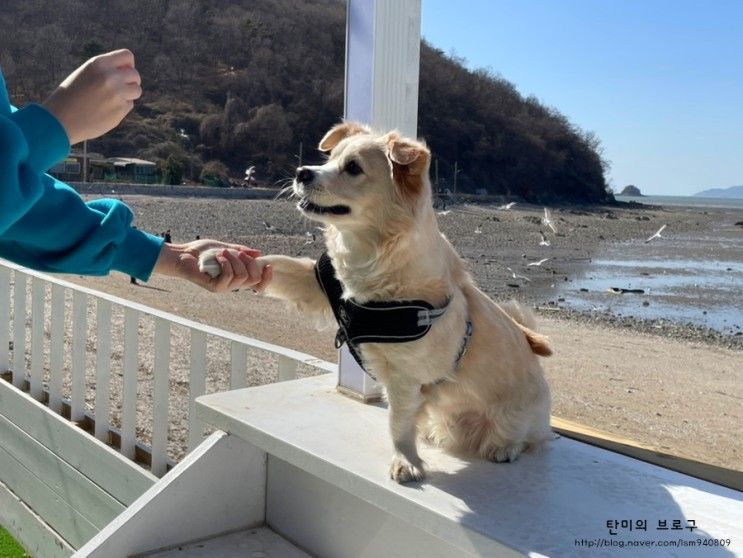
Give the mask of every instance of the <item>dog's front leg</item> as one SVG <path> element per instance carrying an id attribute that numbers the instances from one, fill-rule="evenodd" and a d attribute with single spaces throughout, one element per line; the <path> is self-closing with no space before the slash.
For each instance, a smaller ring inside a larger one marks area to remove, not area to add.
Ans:
<path id="1" fill-rule="evenodd" d="M 265 287 L 264 294 L 268 296 L 281 299 L 294 304 L 301 311 L 308 312 L 324 319 L 332 318 L 332 314 L 328 301 L 315 277 L 314 268 L 315 262 L 308 258 L 296 258 L 280 255 L 270 255 L 257 258 L 256 263 L 261 271 L 265 265 L 273 266 L 273 280 Z M 212 249 L 204 252 L 199 258 L 199 269 L 204 272 L 214 277 L 219 275 L 220 267 L 216 257 L 222 249 Z"/>
<path id="2" fill-rule="evenodd" d="M 400 483 L 422 480 L 425 474 L 422 460 L 417 452 L 416 441 L 417 436 L 416 427 L 416 420 L 421 403 L 420 386 L 413 384 L 396 384 L 387 386 L 387 393 L 389 404 L 389 425 L 395 452 L 390 468 L 390 477 Z"/>

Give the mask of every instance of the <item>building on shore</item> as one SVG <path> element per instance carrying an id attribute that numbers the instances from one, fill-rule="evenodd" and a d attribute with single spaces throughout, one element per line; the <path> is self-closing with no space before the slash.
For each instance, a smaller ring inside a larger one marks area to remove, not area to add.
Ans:
<path id="1" fill-rule="evenodd" d="M 116 157 L 107 158 L 100 153 L 90 152 L 85 156 L 82 152 L 72 151 L 69 156 L 52 167 L 48 172 L 53 176 L 64 181 L 80 182 L 85 180 L 102 182 L 106 181 L 148 184 L 154 184 L 159 182 L 159 170 L 156 163 L 138 158 Z M 82 172 L 87 159 L 87 173 Z"/>

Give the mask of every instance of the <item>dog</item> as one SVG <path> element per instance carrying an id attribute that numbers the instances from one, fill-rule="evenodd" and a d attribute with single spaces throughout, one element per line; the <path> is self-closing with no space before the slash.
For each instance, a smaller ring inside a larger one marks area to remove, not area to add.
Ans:
<path id="1" fill-rule="evenodd" d="M 292 187 L 301 214 L 323 224 L 331 281 L 336 281 L 340 303 L 351 309 L 376 309 L 389 302 L 418 308 L 418 334 L 361 332 L 348 344 L 364 368 L 383 383 L 389 406 L 389 428 L 394 448 L 389 477 L 400 483 L 421 480 L 425 477 L 424 464 L 416 448 L 418 435 L 452 453 L 478 456 L 497 462 L 514 461 L 522 451 L 535 448 L 551 437 L 549 389 L 538 357 L 553 354 L 546 337 L 536 332 L 532 314 L 514 301 L 499 305 L 479 290 L 460 257 L 439 230 L 433 206 L 429 176 L 430 152 L 424 143 L 403 137 L 395 132 L 378 135 L 362 124 L 346 122 L 334 126 L 322 139 L 318 149 L 330 155 L 323 165 L 298 167 Z M 333 305 L 312 259 L 274 255 L 258 258 L 259 265 L 272 264 L 275 273 L 264 294 L 293 303 L 299 310 L 333 323 L 341 321 L 340 340 L 350 341 L 346 324 Z M 201 270 L 219 269 L 213 253 L 201 257 Z"/>

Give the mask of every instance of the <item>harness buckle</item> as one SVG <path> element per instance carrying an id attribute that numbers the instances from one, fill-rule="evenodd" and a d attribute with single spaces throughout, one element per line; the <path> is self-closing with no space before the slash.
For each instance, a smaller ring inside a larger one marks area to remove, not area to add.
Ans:
<path id="1" fill-rule="evenodd" d="M 340 348 L 346 341 L 346 336 L 344 331 L 342 327 L 339 327 L 336 334 L 334 342 L 334 345 L 336 349 L 340 349 Z"/>

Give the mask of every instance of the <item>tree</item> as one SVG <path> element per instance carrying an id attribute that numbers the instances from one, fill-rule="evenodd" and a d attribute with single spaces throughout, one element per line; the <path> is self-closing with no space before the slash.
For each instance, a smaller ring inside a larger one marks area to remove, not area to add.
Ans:
<path id="1" fill-rule="evenodd" d="M 165 162 L 162 169 L 162 184 L 179 185 L 183 182 L 184 165 L 172 155 L 170 155 Z"/>

